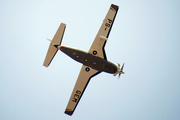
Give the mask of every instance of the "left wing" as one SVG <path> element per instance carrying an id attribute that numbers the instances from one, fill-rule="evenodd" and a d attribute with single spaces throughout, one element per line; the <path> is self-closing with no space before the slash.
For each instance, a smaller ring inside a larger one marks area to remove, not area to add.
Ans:
<path id="1" fill-rule="evenodd" d="M 104 59 L 107 59 L 106 56 L 104 49 L 104 47 L 110 32 L 114 21 L 118 10 L 119 6 L 112 4 L 100 28 L 94 40 L 93 44 L 92 44 L 90 49 L 88 53 L 92 54 L 92 55 L 100 57 Z"/>
<path id="2" fill-rule="evenodd" d="M 84 65 L 83 65 L 81 69 L 80 73 L 77 80 L 72 93 L 67 106 L 65 112 L 66 114 L 71 115 L 72 115 L 77 105 L 85 90 L 91 78 L 96 75 L 100 73 L 100 71 L 98 71 L 89 67 L 88 67 Z"/>

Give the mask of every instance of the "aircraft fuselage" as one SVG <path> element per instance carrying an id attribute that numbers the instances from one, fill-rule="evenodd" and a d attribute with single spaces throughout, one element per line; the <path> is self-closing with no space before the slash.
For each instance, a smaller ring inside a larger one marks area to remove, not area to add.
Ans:
<path id="1" fill-rule="evenodd" d="M 99 71 L 103 71 L 108 73 L 112 73 L 112 74 L 116 73 L 118 69 L 117 66 L 116 64 L 115 66 L 115 64 L 111 62 L 106 60 L 99 57 L 93 56 L 95 55 L 89 54 L 89 53 L 82 50 L 70 47 L 64 46 L 59 46 L 58 48 L 67 55 L 76 61 L 77 61 L 83 64 L 84 65 L 88 66 L 94 69 Z M 88 69 L 87 67 L 86 71 L 89 71 L 90 69 L 90 68 Z"/>

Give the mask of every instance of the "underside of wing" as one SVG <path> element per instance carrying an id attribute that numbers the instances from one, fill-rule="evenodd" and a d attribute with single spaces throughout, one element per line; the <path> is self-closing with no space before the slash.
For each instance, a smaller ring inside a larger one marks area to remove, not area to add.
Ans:
<path id="1" fill-rule="evenodd" d="M 108 12 L 99 30 L 89 51 L 89 53 L 95 56 L 102 57 L 100 58 L 107 59 L 104 49 L 106 42 L 112 27 L 114 21 L 119 7 L 116 5 L 112 4 L 111 7 L 110 7 Z"/>
<path id="2" fill-rule="evenodd" d="M 67 106 L 65 112 L 66 114 L 71 115 L 72 115 L 75 109 L 83 94 L 91 78 L 96 75 L 100 73 L 100 72 L 84 65 L 83 65 L 81 69 L 80 73 L 77 80 L 72 93 Z"/>

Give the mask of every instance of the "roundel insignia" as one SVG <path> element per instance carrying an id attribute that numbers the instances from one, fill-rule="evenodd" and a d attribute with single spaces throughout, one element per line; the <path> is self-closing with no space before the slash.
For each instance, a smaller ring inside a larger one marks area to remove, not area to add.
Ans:
<path id="1" fill-rule="evenodd" d="M 96 55 L 97 53 L 97 51 L 95 49 L 93 52 L 93 55 Z"/>
<path id="2" fill-rule="evenodd" d="M 88 67 L 84 69 L 88 72 L 90 71 L 90 68 Z"/>

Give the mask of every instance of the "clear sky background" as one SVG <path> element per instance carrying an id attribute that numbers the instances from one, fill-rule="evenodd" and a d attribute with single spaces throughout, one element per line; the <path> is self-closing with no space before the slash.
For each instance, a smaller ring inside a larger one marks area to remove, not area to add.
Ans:
<path id="1" fill-rule="evenodd" d="M 180 116 L 180 75 L 179 71 L 180 65 L 180 0 L 83 0 L 31 0 L 27 1 L 19 0 L 0 0 L 0 38 L 1 42 L 0 47 L 0 107 L 0 120 L 179 120 Z M 62 44 L 82 49 L 88 51 L 94 39 L 109 8 L 112 3 L 120 6 L 108 40 L 105 48 L 108 60 L 121 64 L 125 62 L 124 70 L 126 74 L 119 79 L 111 74 L 102 73 L 91 79 L 74 113 L 71 117 L 63 113 L 67 104 L 82 65 L 74 61 L 63 53 L 59 51 L 48 68 L 43 66 L 44 59 L 50 42 L 46 38 L 52 39 L 61 22 L 63 22 L 67 24 Z"/>

